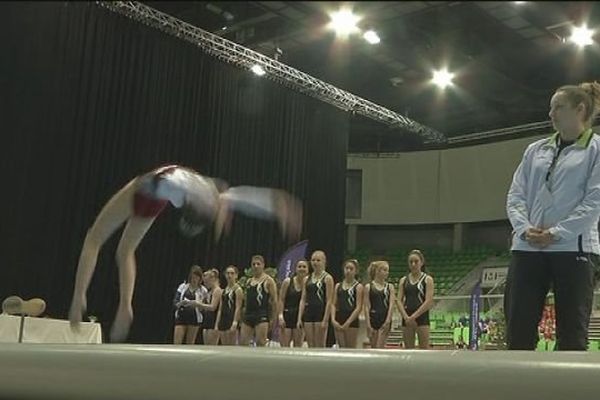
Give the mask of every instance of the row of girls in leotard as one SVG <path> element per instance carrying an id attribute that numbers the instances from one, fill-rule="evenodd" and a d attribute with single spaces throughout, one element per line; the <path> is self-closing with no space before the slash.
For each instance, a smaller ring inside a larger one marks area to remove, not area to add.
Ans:
<path id="1" fill-rule="evenodd" d="M 192 266 L 187 281 L 181 284 L 176 291 L 174 302 L 175 310 L 174 344 L 195 344 L 197 335 L 201 327 L 203 343 L 209 345 L 217 345 L 219 342 L 224 345 L 237 345 L 237 332 L 242 308 L 243 292 L 237 281 L 238 277 L 238 269 L 234 266 L 228 266 L 225 270 L 227 285 L 222 289 L 219 280 L 219 271 L 213 268 L 203 272 L 200 266 Z"/>
<path id="2" fill-rule="evenodd" d="M 408 274 L 400 279 L 397 292 L 393 284 L 388 282 L 389 266 L 388 261 L 375 261 L 370 264 L 367 271 L 367 283 L 363 285 L 358 278 L 360 266 L 357 260 L 346 260 L 343 264 L 344 279 L 334 285 L 333 278 L 326 271 L 326 257 L 323 251 L 315 251 L 310 259 L 311 273 L 308 262 L 301 260 L 297 263 L 294 275 L 284 280 L 280 288 L 279 325 L 281 329 L 280 342 L 282 346 L 290 346 L 292 338 L 294 343 L 303 343 L 304 336 L 309 347 L 324 347 L 330 321 L 333 327 L 337 345 L 342 348 L 356 348 L 358 335 L 360 314 L 364 313 L 368 338 L 372 348 L 384 348 L 391 329 L 394 306 L 398 309 L 402 319 L 404 348 L 415 348 L 415 336 L 418 336 L 420 349 L 429 349 L 429 311 L 433 305 L 434 282 L 431 276 L 424 272 L 425 259 L 421 251 L 413 250 L 408 255 Z"/>
<path id="3" fill-rule="evenodd" d="M 322 251 L 315 251 L 309 261 L 301 260 L 297 262 L 293 276 L 285 279 L 278 290 L 275 281 L 264 272 L 265 265 L 264 258 L 259 255 L 253 256 L 251 264 L 252 276 L 248 281 L 245 293 L 237 283 L 238 269 L 230 265 L 225 271 L 227 285 L 225 289 L 220 289 L 217 270 L 208 270 L 203 276 L 199 267 L 193 267 L 187 284 L 182 284 L 178 289 L 175 301 L 176 308 L 175 343 L 193 343 L 200 324 L 204 329 L 204 344 L 249 345 L 252 341 L 258 346 L 264 346 L 276 320 L 279 328 L 279 341 L 282 346 L 300 346 L 306 341 L 309 348 L 325 347 L 328 326 L 333 325 L 337 346 L 347 348 L 355 348 L 357 343 L 360 313 L 364 313 L 368 337 L 372 348 L 383 348 L 387 341 L 392 322 L 393 306 L 397 307 L 402 317 L 404 348 L 414 348 L 417 334 L 420 348 L 429 348 L 429 310 L 433 303 L 433 279 L 423 271 L 425 260 L 420 250 L 412 250 L 408 256 L 409 273 L 400 280 L 397 294 L 394 285 L 388 282 L 389 266 L 386 261 L 373 261 L 368 268 L 368 282 L 364 285 L 358 281 L 359 265 L 356 260 L 348 260 L 343 263 L 344 279 L 335 285 L 331 275 L 326 272 L 326 254 Z"/>
<path id="4" fill-rule="evenodd" d="M 234 266 L 228 266 L 225 270 L 226 286 L 222 288 L 219 281 L 219 270 L 213 269 L 203 272 L 200 266 L 192 266 L 187 281 L 178 286 L 173 303 L 175 310 L 174 344 L 194 344 L 199 330 L 203 330 L 203 343 L 207 345 L 234 345 L 238 344 L 247 345 L 252 341 L 258 346 L 264 346 L 277 312 L 277 288 L 274 280 L 264 272 L 265 262 L 262 256 L 254 255 L 251 262 L 252 276 L 247 282 L 245 294 L 238 282 L 239 270 Z"/>

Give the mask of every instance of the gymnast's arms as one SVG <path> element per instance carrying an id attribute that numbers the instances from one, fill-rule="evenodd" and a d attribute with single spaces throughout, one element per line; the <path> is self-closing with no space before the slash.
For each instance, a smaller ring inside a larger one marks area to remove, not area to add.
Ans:
<path id="1" fill-rule="evenodd" d="M 250 217 L 267 220 L 277 220 L 283 236 L 291 240 L 298 240 L 302 227 L 302 204 L 297 198 L 282 190 L 247 186 L 231 187 L 219 194 L 218 210 L 215 222 L 215 236 L 217 240 L 223 232 L 227 233 L 230 227 L 233 213 L 237 212 Z"/>

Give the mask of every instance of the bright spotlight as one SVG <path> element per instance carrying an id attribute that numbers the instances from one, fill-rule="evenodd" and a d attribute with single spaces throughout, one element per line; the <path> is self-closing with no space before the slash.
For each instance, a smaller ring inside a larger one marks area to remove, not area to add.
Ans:
<path id="1" fill-rule="evenodd" d="M 372 44 L 376 44 L 380 43 L 380 38 L 376 32 L 372 30 L 367 30 L 363 35 L 363 37 L 368 43 Z"/>
<path id="2" fill-rule="evenodd" d="M 443 70 L 434 71 L 433 74 L 432 82 L 439 87 L 443 89 L 447 87 L 448 86 L 452 85 L 452 81 L 454 77 L 454 74 L 449 72 L 445 69 L 441 69 Z"/>
<path id="3" fill-rule="evenodd" d="M 336 12 L 331 13 L 330 16 L 331 20 L 330 25 L 336 32 L 339 35 L 345 36 L 358 31 L 357 23 L 361 19 L 354 14 L 349 9 L 343 9 Z"/>
<path id="4" fill-rule="evenodd" d="M 574 27 L 571 34 L 569 40 L 579 46 L 584 47 L 593 44 L 593 38 L 594 31 L 589 29 L 584 25 L 580 27 Z"/>
<path id="5" fill-rule="evenodd" d="M 251 71 L 255 74 L 259 76 L 261 76 L 265 75 L 266 72 L 265 71 L 260 65 L 256 64 L 251 67 Z"/>

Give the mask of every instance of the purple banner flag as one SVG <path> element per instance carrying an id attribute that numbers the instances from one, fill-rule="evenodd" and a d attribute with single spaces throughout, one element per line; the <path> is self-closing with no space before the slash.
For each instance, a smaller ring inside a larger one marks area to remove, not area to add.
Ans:
<path id="1" fill-rule="evenodd" d="M 292 275 L 295 264 L 300 260 L 305 258 L 308 245 L 308 240 L 304 240 L 296 244 L 288 249 L 281 258 L 278 264 L 277 269 L 277 278 L 280 283 L 286 278 Z"/>
<path id="2" fill-rule="evenodd" d="M 469 348 L 472 350 L 478 350 L 479 326 L 480 309 L 481 291 L 481 281 L 478 281 L 473 290 L 471 295 L 470 302 L 470 329 L 469 334 L 470 338 L 469 343 Z"/>

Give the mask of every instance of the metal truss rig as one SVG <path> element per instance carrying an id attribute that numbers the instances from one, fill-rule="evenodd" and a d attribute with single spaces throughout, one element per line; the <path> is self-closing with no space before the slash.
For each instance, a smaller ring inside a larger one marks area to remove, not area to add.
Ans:
<path id="1" fill-rule="evenodd" d="M 426 143 L 446 143 L 447 139 L 443 134 L 395 112 L 347 92 L 270 58 L 264 55 L 206 31 L 140 3 L 133 1 L 97 1 L 98 5 L 174 36 L 198 46 L 208 54 L 226 62 L 248 70 L 253 66 L 257 64 L 263 68 L 269 78 L 300 92 L 330 104 L 345 111 L 355 113 L 385 124 L 393 128 L 400 128 L 419 135 L 423 137 Z"/>
<path id="2" fill-rule="evenodd" d="M 469 142 L 483 139 L 496 138 L 500 138 L 504 136 L 512 135 L 520 133 L 528 133 L 548 129 L 548 130 L 552 129 L 552 123 L 549 121 L 542 121 L 540 122 L 536 122 L 515 126 L 468 134 L 452 137 L 447 140 L 448 144 L 468 143 Z"/>
<path id="3" fill-rule="evenodd" d="M 522 133 L 527 133 L 538 132 L 551 134 L 554 130 L 553 125 L 551 121 L 539 121 L 505 128 L 497 129 L 451 137 L 447 141 L 448 144 L 453 144 L 464 143 L 484 139 L 495 138 Z M 600 123 L 600 115 L 594 120 L 592 125 Z"/>

